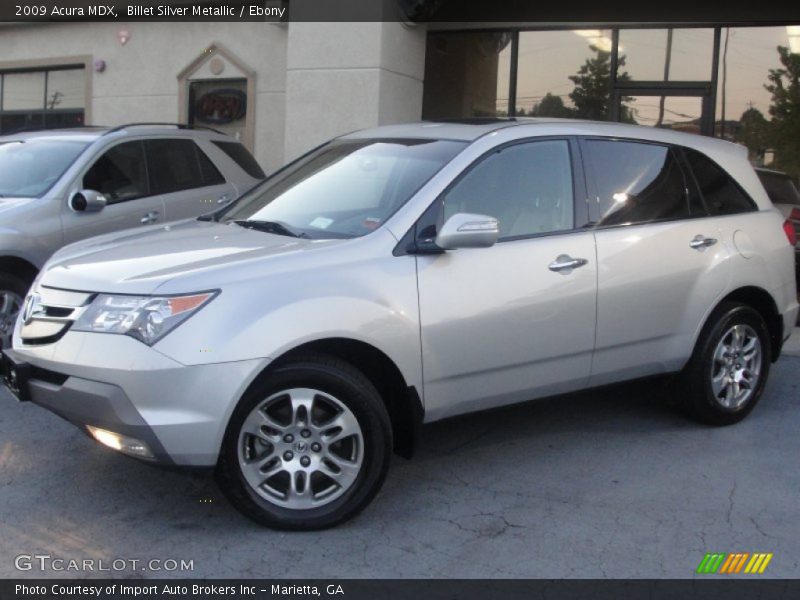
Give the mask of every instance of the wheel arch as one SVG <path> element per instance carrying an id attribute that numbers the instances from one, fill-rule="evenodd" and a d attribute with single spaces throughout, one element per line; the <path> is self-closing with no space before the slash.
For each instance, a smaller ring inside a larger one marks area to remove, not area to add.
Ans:
<path id="1" fill-rule="evenodd" d="M 409 459 L 413 456 L 419 431 L 423 421 L 424 410 L 419 393 L 413 385 L 409 385 L 401 371 L 392 359 L 380 349 L 366 342 L 349 338 L 336 337 L 320 339 L 307 342 L 288 350 L 276 358 L 253 380 L 248 389 L 268 377 L 274 369 L 308 353 L 322 353 L 334 356 L 349 363 L 361 371 L 374 384 L 385 404 L 391 420 L 395 454 Z"/>
<path id="2" fill-rule="evenodd" d="M 703 325 L 703 329 L 708 324 L 708 320 L 721 304 L 728 302 L 738 302 L 748 305 L 759 313 L 766 323 L 770 337 L 771 361 L 775 362 L 779 357 L 783 341 L 783 320 L 779 312 L 775 301 L 771 294 L 761 287 L 755 286 L 744 286 L 734 290 L 723 297 L 709 314 Z"/>
<path id="3" fill-rule="evenodd" d="M 40 270 L 32 263 L 20 257 L 9 255 L 5 256 L 0 256 L 0 272 L 7 272 L 14 275 L 23 277 L 27 281 L 33 281 Z"/>

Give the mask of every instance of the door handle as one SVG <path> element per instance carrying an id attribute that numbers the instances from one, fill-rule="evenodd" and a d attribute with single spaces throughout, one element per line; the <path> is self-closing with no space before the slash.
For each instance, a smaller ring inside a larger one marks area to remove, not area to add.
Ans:
<path id="1" fill-rule="evenodd" d="M 573 258 L 565 254 L 557 257 L 556 260 L 548 265 L 549 270 L 566 274 L 577 268 L 584 266 L 588 263 L 588 259 L 578 258 Z"/>
<path id="2" fill-rule="evenodd" d="M 152 211 L 145 214 L 140 220 L 140 224 L 149 224 L 154 222 L 158 220 L 159 215 L 159 211 Z"/>
<path id="3" fill-rule="evenodd" d="M 690 247 L 697 250 L 702 250 L 708 247 L 712 246 L 716 244 L 718 240 L 714 238 L 709 238 L 702 235 L 696 235 L 690 243 Z"/>
<path id="4" fill-rule="evenodd" d="M 217 203 L 219 204 L 223 204 L 229 202 L 229 198 L 228 194 L 223 194 L 217 199 Z"/>

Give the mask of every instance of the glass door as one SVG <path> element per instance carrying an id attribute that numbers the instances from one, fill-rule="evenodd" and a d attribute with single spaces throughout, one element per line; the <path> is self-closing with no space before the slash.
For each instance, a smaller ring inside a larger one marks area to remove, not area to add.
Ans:
<path id="1" fill-rule="evenodd" d="M 709 84 L 702 83 L 680 88 L 671 85 L 642 87 L 618 86 L 614 94 L 612 105 L 612 119 L 620 122 L 671 129 L 705 135 L 713 135 L 713 103 Z"/>

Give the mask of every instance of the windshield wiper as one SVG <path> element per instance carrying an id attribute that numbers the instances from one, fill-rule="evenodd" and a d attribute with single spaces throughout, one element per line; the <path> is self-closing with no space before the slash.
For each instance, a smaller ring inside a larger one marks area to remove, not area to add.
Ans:
<path id="1" fill-rule="evenodd" d="M 309 238 L 308 234 L 296 232 L 283 223 L 276 221 L 250 220 L 234 220 L 233 223 L 242 227 L 268 233 L 298 238 Z"/>

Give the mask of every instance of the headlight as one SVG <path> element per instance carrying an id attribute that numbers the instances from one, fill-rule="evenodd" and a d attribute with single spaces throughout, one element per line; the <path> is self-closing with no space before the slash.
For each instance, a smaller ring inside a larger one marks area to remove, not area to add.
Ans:
<path id="1" fill-rule="evenodd" d="M 151 346 L 205 305 L 215 296 L 218 292 L 206 292 L 198 294 L 160 297 L 148 296 L 108 295 L 100 293 L 72 327 L 73 331 L 79 331 L 122 334 L 131 336 Z"/>

